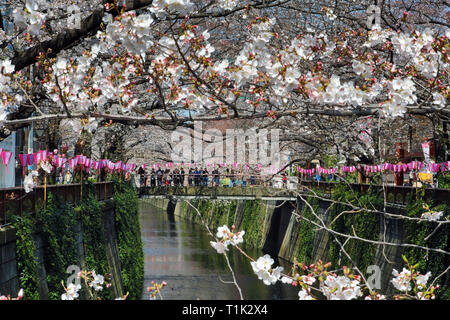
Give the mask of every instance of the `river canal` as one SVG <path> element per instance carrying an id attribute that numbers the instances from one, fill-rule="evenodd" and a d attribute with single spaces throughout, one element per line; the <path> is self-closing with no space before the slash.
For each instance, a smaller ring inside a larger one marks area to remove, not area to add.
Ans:
<path id="1" fill-rule="evenodd" d="M 149 299 L 149 295 L 146 290 L 153 280 L 158 283 L 167 281 L 167 286 L 163 288 L 162 295 L 165 300 L 220 300 L 239 299 L 239 293 L 234 284 L 224 283 L 232 280 L 231 274 L 227 266 L 223 255 L 219 255 L 210 245 L 211 238 L 201 226 L 185 220 L 176 219 L 175 223 L 169 221 L 166 213 L 141 201 L 140 211 L 141 234 L 144 248 L 145 272 L 143 299 Z M 238 283 L 246 300 L 267 300 L 298 299 L 298 288 L 280 283 L 269 286 L 265 285 L 253 272 L 249 261 L 238 252 L 230 247 L 229 259 L 237 278 Z M 264 254 L 259 250 L 251 249 L 245 249 L 252 257 L 256 258 Z"/>

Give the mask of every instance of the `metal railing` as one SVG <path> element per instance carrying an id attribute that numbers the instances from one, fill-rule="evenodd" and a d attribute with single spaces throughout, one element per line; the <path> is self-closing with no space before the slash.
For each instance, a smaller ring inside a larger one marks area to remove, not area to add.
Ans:
<path id="1" fill-rule="evenodd" d="M 387 185 L 383 187 L 382 185 L 359 184 L 355 183 L 347 183 L 353 190 L 361 192 L 368 192 L 370 189 L 376 192 L 385 192 L 387 201 L 391 203 L 397 203 L 406 205 L 408 200 L 408 195 L 415 194 L 418 190 L 417 188 L 410 186 L 397 186 Z M 425 188 L 425 199 L 432 199 L 439 203 L 446 203 L 450 205 L 450 189 L 434 188 Z M 303 181 L 302 185 L 309 188 L 314 187 L 319 187 L 322 191 L 331 193 L 332 189 L 339 182 L 319 182 L 309 181 L 307 182 Z"/>
<path id="2" fill-rule="evenodd" d="M 4 188 L 0 188 L 0 226 L 7 224 L 11 216 L 16 215 L 20 216 L 24 213 L 35 213 L 38 207 L 44 205 L 44 199 L 48 198 L 49 194 L 62 199 L 66 202 L 73 204 L 80 200 L 87 191 L 88 184 L 84 184 L 76 183 L 77 184 L 42 185 L 36 186 L 31 192 L 26 193 L 23 187 Z M 99 201 L 112 198 L 113 192 L 113 182 L 96 182 L 98 183 L 93 183 L 97 197 Z"/>
<path id="3" fill-rule="evenodd" d="M 166 183 L 165 176 L 162 177 L 160 185 L 157 180 L 154 185 L 147 183 L 146 188 L 153 187 L 176 186 L 193 187 L 197 186 L 202 187 L 217 187 L 222 186 L 223 177 L 238 179 L 244 178 L 246 182 L 245 187 L 275 187 L 300 190 L 315 187 L 319 187 L 323 192 L 331 193 L 333 188 L 340 182 L 319 182 L 311 180 L 304 180 L 298 181 L 296 176 L 288 176 L 284 183 L 281 175 L 275 175 L 276 181 L 268 181 L 266 180 L 274 175 L 222 174 L 220 174 L 218 186 L 215 182 L 213 174 L 207 174 L 208 179 L 206 183 L 205 175 L 200 174 L 196 176 L 200 178 L 195 184 L 195 174 L 191 174 L 192 180 L 192 184 L 188 184 L 188 174 L 185 174 L 184 181 L 175 185 L 172 176 L 169 183 Z M 404 186 L 384 185 L 386 186 L 378 185 L 347 183 L 353 190 L 361 192 L 368 192 L 370 187 L 374 192 L 385 192 L 388 202 L 406 205 L 408 200 L 408 195 L 415 194 L 418 189 L 411 186 Z M 425 188 L 425 197 L 436 201 L 440 203 L 446 203 L 450 204 L 450 189 L 430 188 Z M 238 186 L 244 186 L 240 182 Z M 293 184 L 296 186 L 292 187 L 288 186 Z"/>
<path id="4" fill-rule="evenodd" d="M 219 184 L 222 185 L 223 178 L 233 179 L 235 182 L 239 180 L 239 185 L 242 185 L 242 180 L 244 179 L 246 185 L 270 186 L 273 181 L 266 181 L 274 175 L 254 175 L 246 173 L 240 174 L 233 174 L 221 173 L 216 175 L 211 173 L 205 174 L 191 174 L 185 173 L 183 179 L 182 177 L 183 183 L 175 183 L 176 179 L 176 174 L 171 173 L 169 174 L 163 174 L 159 180 L 155 175 L 155 186 L 160 186 L 169 185 L 174 186 L 178 185 L 191 186 L 205 186 L 205 177 L 208 177 L 207 182 L 208 186 L 215 186 L 215 177 L 218 176 L 219 178 Z M 145 186 L 150 187 L 152 182 L 151 175 L 145 175 L 146 181 Z M 281 175 L 276 175 L 276 177 L 281 178 Z M 191 183 L 188 181 L 191 180 Z"/>

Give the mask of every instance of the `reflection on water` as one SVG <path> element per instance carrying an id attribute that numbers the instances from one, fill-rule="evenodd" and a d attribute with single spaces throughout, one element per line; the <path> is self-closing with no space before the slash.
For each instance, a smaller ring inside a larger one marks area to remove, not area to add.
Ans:
<path id="1" fill-rule="evenodd" d="M 216 300 L 239 299 L 237 288 L 232 284 L 224 282 L 233 280 L 227 266 L 224 257 L 218 254 L 210 245 L 211 238 L 207 234 L 203 227 L 177 218 L 175 222 L 169 222 L 168 218 L 166 213 L 156 209 L 141 201 L 140 215 L 141 229 L 144 248 L 145 264 L 145 278 L 143 299 L 149 299 L 149 294 L 145 291 L 152 281 L 159 282 L 166 281 L 167 285 L 162 292 L 164 299 L 208 300 Z M 267 286 L 254 275 L 249 261 L 236 251 L 231 249 L 229 255 L 229 259 L 243 293 L 244 299 L 258 299 L 262 300 L 275 299 L 298 299 L 298 289 L 279 283 L 275 285 Z M 263 254 L 257 250 L 246 250 L 251 256 L 257 258 Z"/>

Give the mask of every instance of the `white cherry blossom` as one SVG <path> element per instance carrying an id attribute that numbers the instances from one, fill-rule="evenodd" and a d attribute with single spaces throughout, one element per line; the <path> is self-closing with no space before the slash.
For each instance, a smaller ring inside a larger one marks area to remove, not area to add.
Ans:
<path id="1" fill-rule="evenodd" d="M 43 170 L 48 173 L 51 173 L 53 169 L 53 167 L 51 163 L 47 161 L 43 162 L 41 162 L 40 165 Z"/>
<path id="2" fill-rule="evenodd" d="M 427 211 L 421 215 L 421 218 L 426 219 L 432 221 L 438 221 L 442 216 L 444 212 L 443 211 L 437 212 Z"/>
<path id="3" fill-rule="evenodd" d="M 392 273 L 395 278 L 392 279 L 391 282 L 397 290 L 404 292 L 406 291 L 410 291 L 411 289 L 411 283 L 410 285 L 411 277 L 411 273 L 408 269 L 404 268 L 400 274 L 396 269 L 393 269 Z"/>
<path id="4" fill-rule="evenodd" d="M 216 234 L 217 238 L 228 238 L 228 235 L 230 232 L 229 228 L 225 225 L 218 227 L 218 230 Z"/>
<path id="5" fill-rule="evenodd" d="M 304 289 L 303 288 L 300 292 L 299 290 L 298 297 L 299 295 L 299 300 L 313 300 L 312 296 Z"/>
<path id="6" fill-rule="evenodd" d="M 66 291 L 66 293 L 62 294 L 61 299 L 64 300 L 74 300 L 79 297 L 78 291 L 81 289 L 81 285 L 79 284 L 75 284 L 71 283 L 67 286 Z"/>
<path id="7" fill-rule="evenodd" d="M 28 174 L 26 176 L 23 183 L 25 192 L 28 193 L 32 191 L 35 185 L 34 179 L 33 178 L 38 176 L 38 173 L 35 169 Z"/>
<path id="8" fill-rule="evenodd" d="M 220 254 L 226 253 L 224 252 L 227 251 L 228 251 L 227 244 L 221 241 L 218 242 L 210 241 L 211 246 Z"/>
<path id="9" fill-rule="evenodd" d="M 424 275 L 418 275 L 415 280 L 419 290 L 421 289 L 425 289 L 426 287 L 427 282 L 431 275 L 431 272 L 428 272 Z"/>
<path id="10" fill-rule="evenodd" d="M 4 74 L 9 74 L 14 72 L 14 65 L 11 64 L 11 60 L 7 59 L 2 61 L 1 62 L 1 72 Z"/>
<path id="11" fill-rule="evenodd" d="M 104 288 L 102 286 L 104 282 L 104 278 L 102 275 L 98 275 L 94 272 L 96 271 L 92 271 L 92 275 L 93 279 L 89 285 L 90 287 L 94 288 L 95 291 L 100 291 Z"/>
<path id="12" fill-rule="evenodd" d="M 346 276 L 337 276 L 332 274 L 328 274 L 326 279 L 321 286 L 321 290 L 328 300 L 349 300 L 354 299 L 361 296 L 361 290 L 359 285 L 359 281 L 351 279 Z"/>
<path id="13" fill-rule="evenodd" d="M 446 103 L 447 103 L 445 97 L 441 94 L 437 92 L 434 92 L 433 95 L 433 104 L 435 104 L 441 107 L 445 107 Z"/>
<path id="14" fill-rule="evenodd" d="M 237 0 L 219 0 L 217 4 L 217 6 L 225 10 L 231 10 L 235 8 L 238 5 L 239 1 Z"/>
<path id="15" fill-rule="evenodd" d="M 255 261 L 251 261 L 251 265 L 254 272 L 258 277 L 258 279 L 263 280 L 264 284 L 269 285 L 276 283 L 280 279 L 281 275 L 281 271 L 283 270 L 283 267 L 277 267 L 274 269 L 272 269 L 272 265 L 275 261 L 267 254 L 262 257 L 260 257 Z"/>

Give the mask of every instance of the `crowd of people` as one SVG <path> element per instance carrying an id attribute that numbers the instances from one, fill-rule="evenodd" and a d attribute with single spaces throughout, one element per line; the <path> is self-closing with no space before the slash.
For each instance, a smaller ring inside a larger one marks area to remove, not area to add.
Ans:
<path id="1" fill-rule="evenodd" d="M 256 175 L 234 171 L 235 170 L 227 168 L 220 172 L 218 168 L 216 168 L 210 171 L 206 168 L 197 167 L 186 170 L 184 168 L 166 169 L 159 168 L 155 170 L 154 168 L 148 173 L 144 168 L 140 167 L 137 172 L 140 176 L 140 185 L 143 186 L 153 187 L 160 186 L 220 186 L 229 187 L 253 185 L 257 184 L 257 179 Z"/>
<path id="2" fill-rule="evenodd" d="M 148 187 L 167 186 L 191 186 L 230 187 L 259 185 L 266 186 L 274 186 L 280 188 L 288 188 L 288 179 L 287 172 L 283 171 L 276 175 L 276 179 L 269 179 L 269 175 L 265 175 L 226 168 L 215 168 L 210 171 L 205 167 L 201 167 L 165 169 L 160 168 L 151 170 L 150 172 L 141 167 L 137 171 L 140 181 L 139 185 Z M 433 187 L 433 185 L 426 181 L 424 177 L 412 172 L 404 179 L 403 173 L 381 175 L 377 181 L 375 175 L 373 175 L 360 170 L 354 182 L 361 183 L 386 183 L 398 186 L 415 186 L 423 183 L 429 187 Z M 346 175 L 342 176 L 338 175 L 317 173 L 312 176 L 297 174 L 297 184 L 300 185 L 304 182 L 338 182 L 342 180 L 347 180 Z"/>

